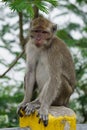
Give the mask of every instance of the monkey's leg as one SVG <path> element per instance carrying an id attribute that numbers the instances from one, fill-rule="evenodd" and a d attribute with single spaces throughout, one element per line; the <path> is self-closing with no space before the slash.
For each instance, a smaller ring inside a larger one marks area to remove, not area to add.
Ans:
<path id="1" fill-rule="evenodd" d="M 48 115 L 49 107 L 55 99 L 57 96 L 58 95 L 59 95 L 60 88 L 61 84 L 61 82 L 60 78 L 58 78 L 59 80 L 56 79 L 56 77 L 53 77 L 49 78 L 49 79 L 45 84 L 43 89 L 40 95 L 39 94 L 39 98 L 38 98 L 41 104 L 41 106 L 39 110 L 38 109 L 38 114 L 40 121 L 44 121 L 43 122 L 46 127 L 48 124 Z"/>
<path id="2" fill-rule="evenodd" d="M 68 106 L 69 104 L 69 99 L 74 90 L 70 83 L 70 82 L 66 76 L 64 75 L 62 75 L 61 78 L 62 79 L 61 88 L 60 95 L 58 96 L 53 104 L 55 107 L 55 103 L 57 106 Z"/>

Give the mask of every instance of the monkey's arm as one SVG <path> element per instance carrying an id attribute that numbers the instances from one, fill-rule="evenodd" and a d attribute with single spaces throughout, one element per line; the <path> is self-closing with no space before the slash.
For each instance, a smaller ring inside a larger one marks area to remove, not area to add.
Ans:
<path id="1" fill-rule="evenodd" d="M 25 75 L 24 87 L 25 93 L 24 94 L 24 98 L 23 102 L 27 103 L 30 102 L 30 101 L 32 97 L 32 93 L 35 81 L 35 64 L 31 63 L 27 65 L 27 69 L 28 68 Z"/>
<path id="2" fill-rule="evenodd" d="M 26 71 L 24 84 L 25 94 L 24 92 L 24 97 L 23 101 L 19 104 L 18 109 L 18 113 L 20 111 L 20 107 L 21 108 L 25 109 L 26 105 L 26 103 L 29 103 L 32 97 L 32 94 L 35 81 L 35 71 L 36 67 L 37 57 L 38 53 L 36 48 L 34 47 L 36 46 L 34 46 L 30 44 L 31 45 L 28 44 L 26 48 L 26 63 L 27 61 L 26 67 Z"/>
<path id="3" fill-rule="evenodd" d="M 36 47 L 33 45 L 29 43 L 28 43 L 26 47 L 26 60 L 27 64 L 26 62 L 26 67 L 25 82 L 25 89 L 24 102 L 30 102 L 32 96 L 33 86 L 34 88 L 35 79 L 36 65 L 38 55 L 38 51 Z"/>
<path id="4" fill-rule="evenodd" d="M 43 120 L 44 124 L 47 125 L 48 121 L 48 113 L 49 107 L 55 99 L 59 94 L 61 90 L 61 72 L 62 74 L 61 65 L 61 56 L 60 54 L 56 54 L 56 56 L 54 52 L 53 54 L 51 53 L 50 52 L 48 59 L 49 57 L 48 61 L 49 59 L 48 64 L 49 62 L 48 67 L 49 75 L 49 79 L 45 84 L 43 87 L 43 90 L 41 92 L 39 96 L 39 100 L 41 104 L 41 106 L 38 113 L 40 119 Z M 51 54 L 53 55 L 50 55 Z"/>

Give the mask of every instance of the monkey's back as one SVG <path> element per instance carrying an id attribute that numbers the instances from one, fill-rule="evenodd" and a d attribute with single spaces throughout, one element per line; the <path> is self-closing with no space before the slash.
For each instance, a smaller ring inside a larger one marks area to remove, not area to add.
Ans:
<path id="1" fill-rule="evenodd" d="M 51 51 L 50 55 L 51 53 L 52 63 L 55 61 L 56 61 L 55 64 L 55 68 L 57 69 L 58 68 L 58 69 L 62 69 L 62 75 L 66 77 L 70 84 L 73 89 L 74 89 L 76 80 L 75 77 L 75 69 L 73 59 L 71 54 L 67 46 L 62 40 L 57 37 L 54 37 L 52 41 L 51 47 L 50 51 L 51 49 Z M 59 68 L 57 67 L 57 63 L 60 62 L 60 67 L 62 68 Z M 56 70 L 58 71 L 60 70 Z"/>

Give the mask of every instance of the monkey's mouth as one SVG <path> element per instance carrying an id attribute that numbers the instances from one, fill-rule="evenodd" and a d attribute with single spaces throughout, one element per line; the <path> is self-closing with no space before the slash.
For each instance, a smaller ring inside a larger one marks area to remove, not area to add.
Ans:
<path id="1" fill-rule="evenodd" d="M 39 44 L 34 44 L 38 47 L 41 47 L 41 45 Z"/>
<path id="2" fill-rule="evenodd" d="M 35 45 L 38 47 L 42 46 L 44 41 L 42 38 L 39 37 L 35 39 Z"/>
<path id="3" fill-rule="evenodd" d="M 36 45 L 38 47 L 40 47 L 42 44 L 42 40 L 36 40 L 35 46 Z"/>

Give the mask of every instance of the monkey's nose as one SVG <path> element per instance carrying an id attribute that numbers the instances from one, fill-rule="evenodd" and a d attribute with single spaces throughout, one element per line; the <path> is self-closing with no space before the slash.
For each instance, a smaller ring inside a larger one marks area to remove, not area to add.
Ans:
<path id="1" fill-rule="evenodd" d="M 42 39 L 40 35 L 35 39 L 39 41 Z"/>
<path id="2" fill-rule="evenodd" d="M 38 36 L 37 40 L 41 40 L 40 36 L 39 38 Z"/>

